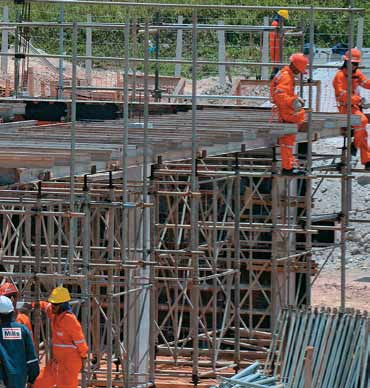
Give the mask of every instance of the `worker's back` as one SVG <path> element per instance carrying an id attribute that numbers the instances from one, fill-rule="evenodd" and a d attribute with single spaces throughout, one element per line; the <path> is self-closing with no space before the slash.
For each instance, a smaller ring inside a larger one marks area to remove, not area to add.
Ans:
<path id="1" fill-rule="evenodd" d="M 32 342 L 32 338 L 28 329 L 23 325 L 11 319 L 9 321 L 5 321 L 0 322 L 0 357 L 1 361 L 0 374 L 0 381 L 3 380 L 7 388 L 24 388 L 28 380 L 33 381 L 37 376 L 39 372 L 39 365 L 37 356 Z"/>

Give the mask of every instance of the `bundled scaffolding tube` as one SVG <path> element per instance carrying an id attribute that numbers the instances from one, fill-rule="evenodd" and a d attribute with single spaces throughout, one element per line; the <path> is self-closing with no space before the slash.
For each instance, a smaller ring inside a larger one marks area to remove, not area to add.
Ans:
<path id="1" fill-rule="evenodd" d="M 237 387 L 260 388 L 270 387 L 273 388 L 285 388 L 284 384 L 279 384 L 277 377 L 271 377 L 264 375 L 260 368 L 260 362 L 256 362 L 249 366 L 230 378 L 222 377 L 220 378 L 224 381 L 217 387 L 222 388 L 233 388 Z"/>

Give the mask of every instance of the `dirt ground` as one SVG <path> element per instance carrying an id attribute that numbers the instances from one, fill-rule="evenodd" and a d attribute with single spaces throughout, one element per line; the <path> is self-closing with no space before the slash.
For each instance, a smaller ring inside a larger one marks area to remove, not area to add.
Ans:
<path id="1" fill-rule="evenodd" d="M 370 311 L 370 265 L 367 270 L 354 268 L 347 269 L 346 275 L 346 307 L 362 310 Z M 312 289 L 312 305 L 319 306 L 324 305 L 322 306 L 336 307 L 340 306 L 340 283 L 341 275 L 339 270 L 329 267 L 324 269 L 315 282 Z"/>

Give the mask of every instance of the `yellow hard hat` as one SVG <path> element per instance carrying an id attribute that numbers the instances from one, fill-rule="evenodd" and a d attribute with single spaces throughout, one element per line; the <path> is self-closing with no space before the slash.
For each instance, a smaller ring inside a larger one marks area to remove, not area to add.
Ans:
<path id="1" fill-rule="evenodd" d="M 282 9 L 277 12 L 278 14 L 279 15 L 285 19 L 288 20 L 289 18 L 289 14 L 288 10 L 284 9 Z"/>
<path id="2" fill-rule="evenodd" d="M 67 289 L 63 287 L 58 287 L 54 288 L 50 295 L 48 299 L 48 302 L 55 304 L 57 304 L 67 302 L 71 300 L 71 297 L 69 292 L 68 289 Z"/>

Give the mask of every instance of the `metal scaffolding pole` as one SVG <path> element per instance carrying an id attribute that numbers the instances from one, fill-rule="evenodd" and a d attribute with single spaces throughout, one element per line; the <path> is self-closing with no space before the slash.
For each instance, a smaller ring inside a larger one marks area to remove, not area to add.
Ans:
<path id="1" fill-rule="evenodd" d="M 344 163 L 342 168 L 343 178 L 341 182 L 342 188 L 342 196 L 341 200 L 342 208 L 341 227 L 342 225 L 341 236 L 341 307 L 344 311 L 346 304 L 346 260 L 347 236 L 349 213 L 352 201 L 351 194 L 351 151 L 350 153 L 352 137 L 351 135 L 352 127 L 352 77 L 348 77 L 347 81 L 348 85 L 347 94 L 348 92 L 347 107 L 347 129 L 345 139 L 345 144 L 343 147 L 343 161 Z M 354 38 L 354 17 L 352 12 L 349 12 L 348 17 L 348 41 L 349 59 L 347 62 L 347 72 L 352 75 L 352 54 L 351 50 L 353 46 Z M 351 9 L 353 4 L 353 0 L 349 0 L 349 9 Z"/>
<path id="2" fill-rule="evenodd" d="M 199 220 L 199 185 L 197 173 L 198 163 L 199 159 L 198 152 L 197 125 L 197 77 L 198 73 L 197 68 L 198 55 L 197 48 L 198 48 L 197 19 L 197 11 L 193 9 L 192 18 L 193 27 L 192 30 L 192 123 L 192 132 L 191 143 L 192 145 L 191 189 L 191 255 L 193 268 L 192 273 L 192 277 L 191 300 L 192 304 L 191 317 L 191 334 L 194 351 L 192 357 L 193 366 L 192 367 L 192 380 L 193 384 L 197 385 L 199 381 L 199 336 L 198 338 L 199 325 L 199 255 L 198 251 L 199 239 L 198 218 Z"/>
<path id="3" fill-rule="evenodd" d="M 313 86 L 311 82 L 309 84 L 309 97 L 308 120 L 307 143 L 307 173 L 310 177 L 312 174 L 312 137 L 313 127 L 312 129 L 313 119 L 312 115 L 313 109 Z M 311 6 L 309 35 L 310 39 L 309 56 L 309 79 L 313 80 L 313 70 L 312 66 L 314 58 L 314 21 L 315 15 L 313 6 Z M 311 217 L 312 211 L 312 180 L 308 179 L 306 182 L 306 191 L 305 195 L 306 199 L 306 230 L 308 231 L 312 229 L 312 221 Z M 306 301 L 307 305 L 311 305 L 311 272 L 312 254 L 308 253 L 307 257 L 308 273 L 306 277 Z M 307 252 L 311 252 L 312 248 L 312 235 L 308 232 L 306 235 L 306 246 L 305 248 Z"/>
<path id="4" fill-rule="evenodd" d="M 76 89 L 77 85 L 77 58 L 76 60 L 77 52 L 77 41 L 78 35 L 77 23 L 73 23 L 72 50 L 72 96 L 71 119 L 71 135 L 70 158 L 70 210 L 72 213 L 75 209 L 75 178 L 76 146 L 76 127 L 77 93 Z M 73 266 L 73 259 L 75 254 L 74 249 L 76 234 L 76 223 L 73 217 L 71 221 L 69 237 L 70 241 L 69 242 L 68 262 L 65 269 L 68 272 Z"/>

